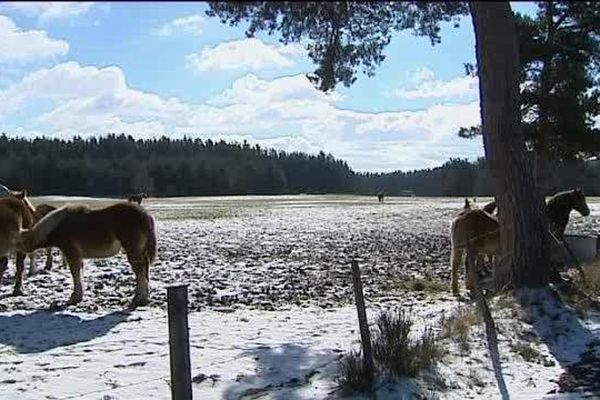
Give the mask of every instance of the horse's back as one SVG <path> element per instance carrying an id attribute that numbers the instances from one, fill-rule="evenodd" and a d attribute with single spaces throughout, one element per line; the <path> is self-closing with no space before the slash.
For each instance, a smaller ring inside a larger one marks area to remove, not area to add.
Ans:
<path id="1" fill-rule="evenodd" d="M 453 245 L 463 247 L 470 243 L 475 247 L 494 247 L 497 239 L 499 224 L 497 219 L 493 216 L 480 209 L 473 209 L 471 210 L 462 210 L 452 222 L 451 227 L 451 240 Z"/>

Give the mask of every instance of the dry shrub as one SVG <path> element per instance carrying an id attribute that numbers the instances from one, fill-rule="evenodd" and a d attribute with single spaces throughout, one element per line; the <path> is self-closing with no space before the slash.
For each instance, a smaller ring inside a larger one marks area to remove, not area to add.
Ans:
<path id="1" fill-rule="evenodd" d="M 372 330 L 372 344 L 375 372 L 392 377 L 416 377 L 422 371 L 431 367 L 443 356 L 443 352 L 432 329 L 427 328 L 418 336 L 411 335 L 411 331 L 414 324 L 409 315 L 403 311 L 388 311 L 381 314 L 377 319 L 375 329 Z M 365 366 L 365 362 L 359 352 L 352 352 L 340 360 L 340 376 L 338 380 L 343 388 L 363 392 L 372 387 L 372 382 Z"/>
<path id="2" fill-rule="evenodd" d="M 373 381 L 373 375 L 368 373 L 364 359 L 360 352 L 352 351 L 341 359 L 339 367 L 340 368 L 339 375 L 339 383 L 343 388 L 360 392 L 365 392 L 371 389 Z"/>

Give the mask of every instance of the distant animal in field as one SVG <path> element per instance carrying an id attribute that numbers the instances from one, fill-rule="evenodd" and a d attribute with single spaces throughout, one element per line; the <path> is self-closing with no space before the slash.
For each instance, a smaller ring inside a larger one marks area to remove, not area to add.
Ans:
<path id="1" fill-rule="evenodd" d="M 26 229 L 22 231 L 17 242 L 17 247 L 20 251 L 28 253 L 40 248 L 55 247 L 60 249 L 67 261 L 71 272 L 74 288 L 67 305 L 78 304 L 83 298 L 83 287 L 81 279 L 81 271 L 84 259 L 105 258 L 117 255 L 123 248 L 136 276 L 136 289 L 131 304 L 132 308 L 148 304 L 149 282 L 149 268 L 156 257 L 156 238 L 153 217 L 139 205 L 129 202 L 120 202 L 100 209 L 91 209 L 86 206 L 64 206 L 46 215 L 31 229 Z"/>
<path id="2" fill-rule="evenodd" d="M 148 198 L 148 195 L 145 193 L 141 193 L 137 194 L 131 195 L 128 197 L 128 201 L 130 202 L 134 202 L 140 205 L 141 205 L 143 199 Z"/>
<path id="3" fill-rule="evenodd" d="M 9 196 L 0 199 L 0 284 L 8 265 L 8 256 L 16 251 L 16 265 L 17 269 L 14 288 L 13 295 L 18 295 L 22 294 L 22 290 L 24 270 L 24 263 L 27 252 L 19 251 L 17 245 L 21 230 L 32 228 L 34 220 L 33 215 L 35 208 L 27 198 L 27 193 L 24 189 L 23 191 L 10 191 Z"/>
<path id="4" fill-rule="evenodd" d="M 495 257 L 499 249 L 499 224 L 497 216 L 491 214 L 496 210 L 496 202 L 494 201 L 488 204 L 481 209 L 471 209 L 470 204 L 466 198 L 465 205 L 452 222 L 450 231 L 451 241 L 451 283 L 452 291 L 456 296 L 458 292 L 458 271 L 464 252 L 469 245 L 473 251 L 475 258 L 484 255 Z M 569 220 L 569 215 L 572 210 L 576 210 L 583 216 L 588 216 L 590 212 L 582 189 L 576 189 L 557 193 L 548 200 L 545 209 L 550 231 L 556 235 L 559 239 L 564 240 L 564 232 Z M 467 289 L 471 288 L 470 276 L 467 276 Z M 554 271 L 553 276 L 557 276 Z"/>
<path id="5" fill-rule="evenodd" d="M 384 192 L 380 192 L 377 194 L 378 200 L 378 202 L 382 203 L 384 200 L 385 194 Z"/>

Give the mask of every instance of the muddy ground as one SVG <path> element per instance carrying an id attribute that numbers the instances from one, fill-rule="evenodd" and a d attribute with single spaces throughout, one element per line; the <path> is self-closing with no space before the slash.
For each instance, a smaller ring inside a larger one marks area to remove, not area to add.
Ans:
<path id="1" fill-rule="evenodd" d="M 449 297 L 449 266 L 450 246 L 448 232 L 451 219 L 465 202 L 459 198 L 389 198 L 381 205 L 371 196 L 243 196 L 235 197 L 148 199 L 143 204 L 156 219 L 158 239 L 158 259 L 151 269 L 151 307 L 165 308 L 166 285 L 183 282 L 189 284 L 190 309 L 231 311 L 240 308 L 274 310 L 296 305 L 315 305 L 326 309 L 348 304 L 352 298 L 350 259 L 357 258 L 360 262 L 367 301 L 375 302 L 393 298 Z M 89 312 L 120 309 L 126 306 L 133 295 L 134 278 L 124 255 L 107 259 L 86 261 L 84 269 L 84 301 L 71 309 Z M 56 257 L 51 273 L 39 273 L 26 279 L 24 297 L 10 297 L 14 276 L 13 264 L 0 287 L 0 311 L 40 309 L 67 300 L 73 285 L 68 270 L 60 265 L 60 257 Z M 600 225 L 600 199 L 587 199 L 593 214 L 585 219 L 573 212 L 569 232 L 596 234 Z M 100 207 L 111 200 L 54 198 L 34 198 L 34 203 L 85 203 Z M 409 290 L 419 278 L 429 282 L 422 291 Z M 37 261 L 38 268 L 44 268 L 43 255 L 40 251 Z M 476 199 L 480 207 L 489 199 Z"/>

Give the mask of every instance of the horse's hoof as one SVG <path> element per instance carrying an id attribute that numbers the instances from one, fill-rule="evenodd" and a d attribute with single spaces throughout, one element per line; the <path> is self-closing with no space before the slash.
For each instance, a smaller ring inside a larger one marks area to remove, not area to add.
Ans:
<path id="1" fill-rule="evenodd" d="M 48 311 L 51 312 L 63 311 L 69 306 L 65 303 L 61 303 L 57 301 L 53 301 L 48 308 Z"/>
<path id="2" fill-rule="evenodd" d="M 129 308 L 134 309 L 138 307 L 146 306 L 150 303 L 149 302 L 148 298 L 140 297 L 134 297 Z"/>
<path id="3" fill-rule="evenodd" d="M 75 305 L 81 302 L 82 300 L 82 295 L 80 295 L 72 294 L 67 303 L 65 304 L 68 305 Z"/>

